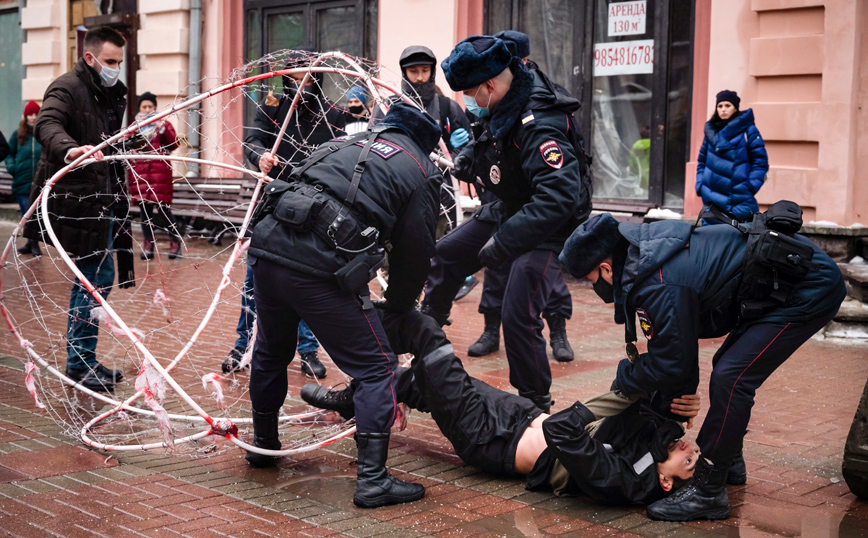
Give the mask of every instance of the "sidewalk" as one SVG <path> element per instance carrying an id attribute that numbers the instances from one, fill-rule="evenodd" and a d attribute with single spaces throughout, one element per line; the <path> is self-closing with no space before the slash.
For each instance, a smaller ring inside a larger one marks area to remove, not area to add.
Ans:
<path id="1" fill-rule="evenodd" d="M 103 453 L 87 449 L 80 440 L 36 408 L 24 385 L 24 372 L 11 337 L 4 327 L 0 337 L 0 536 L 40 537 L 149 536 L 153 537 L 380 536 L 569 536 L 769 536 L 852 537 L 868 535 L 868 505 L 851 495 L 840 474 L 844 442 L 868 374 L 867 344 L 830 340 L 810 340 L 760 390 L 744 449 L 749 473 L 747 486 L 729 488 L 734 517 L 722 522 L 666 523 L 647 520 L 643 507 L 617 508 L 601 506 L 586 498 L 569 499 L 525 491 L 522 481 L 498 479 L 462 465 L 427 414 L 413 412 L 407 430 L 393 434 L 388 466 L 400 478 L 422 482 L 428 489 L 422 502 L 371 510 L 355 509 L 351 500 L 355 485 L 354 444 L 351 438 L 293 458 L 284 458 L 277 469 L 250 469 L 239 449 L 227 448 L 207 457 L 145 453 Z M 552 362 L 555 411 L 607 389 L 623 351 L 623 327 L 613 324 L 611 306 L 602 304 L 590 290 L 571 280 L 575 315 L 566 323 L 577 360 L 564 364 Z M 466 358 L 466 349 L 482 333 L 482 316 L 476 313 L 481 286 L 456 304 L 447 332 L 470 374 L 508 391 L 508 369 L 504 351 L 482 358 Z M 196 365 L 216 371 L 232 342 L 238 305 L 229 301 L 218 310 L 209 342 L 196 348 Z M 175 289 L 215 288 L 219 280 L 213 267 L 191 268 L 195 260 L 180 260 L 171 276 Z M 702 393 L 705 402 L 712 354 L 722 339 L 701 343 Z M 306 381 L 295 362 L 289 367 L 290 404 L 300 406 L 299 389 Z M 68 300 L 68 283 L 53 278 L 47 292 L 61 306 Z M 197 314 L 210 296 L 205 293 L 184 295 L 184 310 Z M 339 380 L 336 368 L 325 358 L 329 371 L 325 384 Z M 201 241 L 189 244 L 197 253 L 216 248 Z M 131 385 L 135 372 L 127 361 L 123 385 Z M 0 222 L 0 240 L 5 241 L 13 226 Z M 2 274 L 6 290 L 13 272 L 7 267 Z M 111 298 L 122 299 L 127 290 L 114 290 Z M 136 267 L 140 280 L 147 272 L 144 266 Z M 139 291 L 157 283 L 140 281 Z M 239 383 L 246 384 L 246 374 L 238 375 Z M 11 292 L 6 304 L 17 303 Z"/>

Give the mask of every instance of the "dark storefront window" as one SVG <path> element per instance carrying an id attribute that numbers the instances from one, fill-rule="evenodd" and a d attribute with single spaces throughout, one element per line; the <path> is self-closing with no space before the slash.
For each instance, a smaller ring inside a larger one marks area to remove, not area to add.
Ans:
<path id="1" fill-rule="evenodd" d="M 246 21 L 246 57 L 252 61 L 275 51 L 308 47 L 321 51 L 340 51 L 353 56 L 376 60 L 377 40 L 378 0 L 245 0 Z M 245 122 L 249 122 L 255 112 L 254 99 L 258 101 L 267 85 L 258 85 L 248 88 L 251 98 L 245 106 Z M 340 99 L 343 92 L 335 85 L 338 79 L 326 75 L 324 85 L 326 96 L 334 100 Z M 277 77 L 268 81 L 267 87 L 276 92 L 282 91 L 282 80 Z"/>
<path id="2" fill-rule="evenodd" d="M 688 156 L 692 69 L 693 1 L 671 0 L 487 0 L 485 4 L 486 33 L 492 34 L 504 29 L 512 28 L 528 33 L 531 43 L 531 57 L 550 78 L 569 89 L 584 104 L 577 114 L 583 127 L 588 148 L 594 159 L 595 208 L 642 212 L 655 205 L 682 211 L 685 179 L 685 166 Z"/>

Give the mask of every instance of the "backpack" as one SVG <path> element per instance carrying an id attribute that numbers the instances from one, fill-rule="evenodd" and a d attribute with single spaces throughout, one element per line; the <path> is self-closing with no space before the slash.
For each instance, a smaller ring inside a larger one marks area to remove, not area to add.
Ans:
<path id="1" fill-rule="evenodd" d="M 716 218 L 734 227 L 747 236 L 747 242 L 742 267 L 742 275 L 736 297 L 739 305 L 741 317 L 746 320 L 757 319 L 770 310 L 786 304 L 796 283 L 803 279 L 817 265 L 812 262 L 814 251 L 812 247 L 795 239 L 794 235 L 802 226 L 802 209 L 795 202 L 783 200 L 771 205 L 767 211 L 754 214 L 750 223 L 740 222 L 714 204 L 709 204 L 709 210 Z"/>

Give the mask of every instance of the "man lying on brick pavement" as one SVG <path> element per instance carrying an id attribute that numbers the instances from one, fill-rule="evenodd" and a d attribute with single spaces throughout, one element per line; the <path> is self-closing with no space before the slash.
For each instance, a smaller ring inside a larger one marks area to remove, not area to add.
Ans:
<path id="1" fill-rule="evenodd" d="M 626 398 L 610 393 L 582 404 L 578 401 L 570 407 L 553 415 L 546 414 L 527 399 L 492 387 L 468 375 L 444 333 L 433 319 L 416 311 L 397 313 L 377 308 L 393 350 L 397 353 L 414 353 L 412 368 L 397 368 L 396 375 L 397 400 L 419 410 L 429 412 L 462 460 L 491 474 L 509 477 L 526 476 L 529 490 L 551 490 L 559 495 L 586 494 L 601 502 L 612 504 L 650 503 L 660 499 L 692 476 L 699 452 L 694 443 L 680 439 L 685 431 L 678 422 L 666 418 L 655 410 L 664 409 L 664 399 Z M 302 399 L 317 407 L 339 411 L 346 419 L 355 415 L 354 384 L 343 390 L 333 390 L 314 384 L 305 385 L 301 392 Z M 692 420 L 699 411 L 699 396 L 691 395 L 671 400 L 671 413 Z"/>
<path id="2" fill-rule="evenodd" d="M 703 455 L 690 482 L 676 494 L 648 506 L 647 512 L 650 518 L 675 521 L 728 518 L 730 507 L 725 485 L 734 482 L 726 476 L 732 463 L 740 460 L 741 450 L 756 390 L 800 346 L 833 318 L 846 294 L 840 271 L 829 257 L 806 238 L 794 234 L 801 225 L 801 211 L 795 203 L 783 201 L 772 205 L 766 213 L 755 216 L 750 227 L 736 223 L 696 228 L 684 221 L 664 221 L 647 224 L 619 223 L 608 213 L 594 216 L 576 230 L 566 244 L 560 259 L 573 276 L 591 279 L 595 292 L 607 303 L 615 303 L 615 321 L 626 325 L 627 352 L 633 359 L 620 362 L 614 387 L 627 397 L 669 388 L 673 383 L 686 386 L 699 384 L 698 339 L 729 335 L 713 358 L 709 392 L 709 409 L 696 440 Z M 637 317 L 648 344 L 648 353 L 639 356 L 635 348 Z"/>

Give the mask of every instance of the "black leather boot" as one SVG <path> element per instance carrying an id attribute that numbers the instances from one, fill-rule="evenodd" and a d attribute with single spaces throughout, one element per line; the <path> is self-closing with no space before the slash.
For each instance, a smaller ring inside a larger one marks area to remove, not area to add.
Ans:
<path id="1" fill-rule="evenodd" d="M 523 391 L 519 390 L 519 396 L 526 398 L 532 401 L 535 405 L 546 413 L 550 413 L 551 408 L 555 402 L 551 398 L 551 394 L 539 395 L 535 392 L 531 391 Z"/>
<path id="2" fill-rule="evenodd" d="M 346 421 L 355 416 L 353 397 L 354 391 L 352 385 L 340 390 L 332 389 L 316 384 L 311 383 L 303 386 L 300 393 L 301 398 L 307 403 L 315 407 L 338 412 Z"/>
<path id="3" fill-rule="evenodd" d="M 700 519 L 714 520 L 725 519 L 730 516 L 730 506 L 725 486 L 726 478 L 728 469 L 717 469 L 709 459 L 701 457 L 696 465 L 693 477 L 680 489 L 668 497 L 655 502 L 647 507 L 647 514 L 651 519 L 667 521 L 688 521 Z"/>
<path id="4" fill-rule="evenodd" d="M 499 350 L 501 318 L 501 315 L 496 313 L 484 313 L 485 323 L 484 331 L 477 341 L 468 348 L 468 355 L 472 357 L 479 357 L 487 355 Z"/>
<path id="5" fill-rule="evenodd" d="M 444 313 L 436 311 L 435 309 L 428 305 L 423 305 L 420 310 L 420 312 L 434 319 L 441 328 L 444 326 L 451 325 L 452 322 L 449 318 L 449 313 Z"/>
<path id="6" fill-rule="evenodd" d="M 385 466 L 388 453 L 389 433 L 356 433 L 355 438 L 358 450 L 357 463 L 357 487 L 353 500 L 355 505 L 362 508 L 373 508 L 388 505 L 415 501 L 420 499 L 424 496 L 425 490 L 424 485 L 402 481 L 389 474 Z"/>
<path id="7" fill-rule="evenodd" d="M 574 360 L 574 353 L 568 341 L 565 324 L 566 320 L 563 316 L 557 315 L 553 315 L 545 318 L 549 327 L 550 345 L 555 359 L 560 362 L 568 362 Z"/>
<path id="8" fill-rule="evenodd" d="M 253 421 L 254 437 L 253 444 L 257 447 L 272 450 L 279 450 L 281 447 L 278 431 L 278 411 L 267 413 L 260 413 L 251 409 Z M 258 468 L 268 467 L 276 464 L 278 458 L 273 456 L 264 455 L 247 451 L 246 459 L 252 466 Z"/>
<path id="9" fill-rule="evenodd" d="M 746 484 L 747 478 L 746 465 L 743 456 L 743 451 L 740 449 L 734 458 L 728 470 L 726 478 L 726 485 L 742 485 Z"/>

